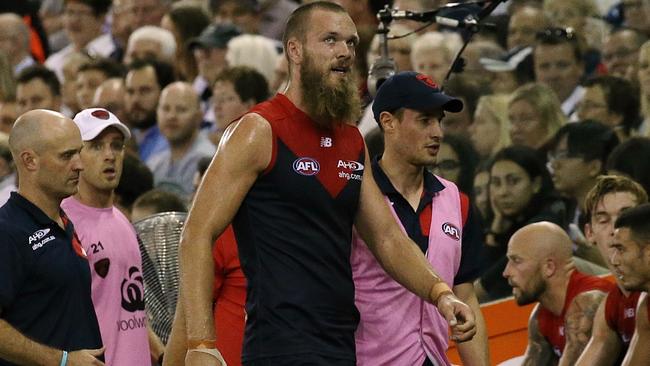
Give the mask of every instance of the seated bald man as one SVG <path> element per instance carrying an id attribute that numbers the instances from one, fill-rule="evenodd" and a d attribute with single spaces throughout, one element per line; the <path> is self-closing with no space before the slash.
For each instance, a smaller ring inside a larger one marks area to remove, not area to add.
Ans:
<path id="1" fill-rule="evenodd" d="M 540 366 L 545 365 L 554 365 L 567 366 L 575 363 L 590 338 L 594 315 L 600 303 L 607 293 L 614 285 L 598 277 L 590 276 L 581 273 L 574 268 L 572 256 L 572 242 L 562 228 L 550 222 L 539 222 L 525 226 L 513 234 L 508 244 L 507 254 L 508 262 L 503 274 L 513 288 L 513 294 L 518 305 L 526 305 L 538 301 L 531 315 L 528 328 L 529 338 L 523 364 Z"/>
<path id="2" fill-rule="evenodd" d="M 72 120 L 56 112 L 39 109 L 22 114 L 16 121 L 9 137 L 10 148 L 19 177 L 18 192 L 13 192 L 5 205 L 0 208 L 0 365 L 105 365 L 97 359 L 103 352 L 101 336 L 91 297 L 91 281 L 89 264 L 72 224 L 60 207 L 61 200 L 77 192 L 80 172 L 83 168 L 80 156 L 82 142 L 79 130 Z"/>

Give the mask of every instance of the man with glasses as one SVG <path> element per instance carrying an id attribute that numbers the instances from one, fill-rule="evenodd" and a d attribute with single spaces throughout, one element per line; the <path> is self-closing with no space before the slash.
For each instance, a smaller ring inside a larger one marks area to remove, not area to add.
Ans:
<path id="1" fill-rule="evenodd" d="M 584 120 L 591 119 L 602 123 L 615 130 L 620 140 L 627 139 L 639 126 L 641 122 L 640 115 L 640 106 L 639 93 L 630 81 L 620 77 L 605 75 L 588 79 L 583 85 L 585 89 L 585 93 L 578 105 L 577 114 L 580 120 Z"/>
<path id="2" fill-rule="evenodd" d="M 84 169 L 79 176 L 79 186 L 77 194 L 62 201 L 62 207 L 75 225 L 79 240 L 88 257 L 92 281 L 92 299 L 99 323 L 102 339 L 106 347 L 105 356 L 108 365 L 145 365 L 151 363 L 147 329 L 147 318 L 144 308 L 144 294 L 141 259 L 136 234 L 128 219 L 114 205 L 114 191 L 121 177 L 125 142 L 131 135 L 128 128 L 107 110 L 99 108 L 82 110 L 75 116 L 74 121 L 81 133 L 83 144 L 80 154 Z"/>
<path id="3" fill-rule="evenodd" d="M 86 52 L 93 56 L 108 57 L 115 49 L 115 44 L 110 34 L 102 34 L 102 28 L 107 14 L 111 5 L 111 0 L 65 0 L 64 5 L 63 22 L 67 37 L 70 39 L 70 44 L 66 47 L 48 57 L 45 63 L 45 65 L 56 73 L 60 81 L 64 80 L 63 69 L 65 63 L 68 56 L 75 52 Z"/>
<path id="4" fill-rule="evenodd" d="M 384 82 L 379 89 L 372 108 L 375 119 L 384 133 L 384 154 L 373 159 L 372 167 L 373 176 L 403 230 L 419 247 L 432 265 L 459 298 L 471 307 L 476 317 L 477 334 L 472 341 L 460 343 L 458 348 L 464 364 L 487 365 L 489 360 L 485 327 L 473 285 L 482 270 L 481 233 L 467 196 L 459 191 L 455 184 L 430 173 L 426 168 L 435 164 L 442 142 L 441 122 L 447 112 L 459 112 L 463 107 L 462 102 L 443 93 L 430 77 L 413 72 L 401 72 Z M 447 323 L 433 305 L 427 304 L 400 285 L 385 272 L 359 236 L 354 236 L 351 260 L 356 293 L 355 302 L 361 316 L 359 325 L 355 335 L 358 365 L 449 365 L 445 353 L 448 341 Z"/>
<path id="5" fill-rule="evenodd" d="M 602 60 L 607 70 L 608 74 L 624 78 L 634 82 L 637 78 L 637 69 L 639 49 L 647 37 L 643 36 L 639 31 L 628 28 L 621 28 L 612 31 L 605 40 L 602 50 Z"/>
<path id="6" fill-rule="evenodd" d="M 576 105 L 584 93 L 583 88 L 579 85 L 584 72 L 583 54 L 578 43 L 577 37 L 572 28 L 548 28 L 536 34 L 536 42 L 533 54 L 534 68 L 536 81 L 547 85 L 554 91 L 561 102 L 561 106 L 565 115 L 570 116 L 574 113 Z"/>
<path id="7" fill-rule="evenodd" d="M 573 123 L 563 126 L 555 135 L 549 144 L 548 165 L 556 190 L 569 201 L 574 210 L 573 218 L 570 224 L 569 232 L 574 242 L 586 245 L 579 245 L 575 255 L 600 264 L 604 264 L 597 252 L 592 246 L 587 246 L 581 230 L 581 208 L 590 189 L 595 185 L 597 177 L 604 171 L 605 162 L 609 154 L 620 141 L 612 129 L 600 123 L 593 121 L 584 121 L 577 123 Z"/>

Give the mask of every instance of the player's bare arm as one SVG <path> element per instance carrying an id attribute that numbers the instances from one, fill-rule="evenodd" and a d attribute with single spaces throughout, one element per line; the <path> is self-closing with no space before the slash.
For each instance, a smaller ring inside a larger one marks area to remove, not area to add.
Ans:
<path id="1" fill-rule="evenodd" d="M 444 283 L 431 267 L 419 248 L 402 232 L 382 197 L 381 193 L 374 180 L 372 174 L 370 161 L 366 151 L 365 168 L 361 189 L 359 207 L 355 221 L 356 228 L 378 261 L 388 274 L 405 287 L 427 301 L 434 303 L 452 326 L 452 339 L 459 341 L 465 341 L 472 338 L 476 332 L 474 316 L 470 308 L 459 300 L 451 291 L 439 291 Z"/>
<path id="2" fill-rule="evenodd" d="M 576 363 L 576 366 L 607 366 L 614 365 L 622 348 L 621 340 L 618 335 L 607 323 L 605 315 L 605 309 L 606 301 L 601 301 L 596 312 L 593 322 L 592 336 Z"/>
<path id="3" fill-rule="evenodd" d="M 257 114 L 248 114 L 227 129 L 198 190 L 181 236 L 180 246 L 182 299 L 185 310 L 188 342 L 212 341 L 216 339 L 212 309 L 213 263 L 211 251 L 214 242 L 232 220 L 245 196 L 257 178 L 269 164 L 271 158 L 272 140 L 271 128 L 267 121 Z"/>
<path id="4" fill-rule="evenodd" d="M 566 343 L 558 366 L 573 366 L 585 348 L 591 337 L 594 318 L 598 308 L 606 295 L 605 292 L 594 290 L 582 293 L 576 296 L 567 310 L 565 318 L 565 331 Z"/>
<path id="5" fill-rule="evenodd" d="M 541 333 L 539 329 L 537 317 L 540 305 L 537 303 L 529 319 L 528 332 L 528 343 L 524 359 L 521 366 L 542 366 L 555 364 L 556 357 L 554 355 L 551 345 Z"/>

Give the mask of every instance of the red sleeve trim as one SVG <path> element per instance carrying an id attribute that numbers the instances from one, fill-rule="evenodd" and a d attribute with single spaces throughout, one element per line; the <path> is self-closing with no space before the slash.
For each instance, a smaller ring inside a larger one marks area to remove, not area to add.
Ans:
<path id="1" fill-rule="evenodd" d="M 466 223 L 469 215 L 469 197 L 464 193 L 459 191 L 461 208 L 462 224 L 463 227 Z"/>

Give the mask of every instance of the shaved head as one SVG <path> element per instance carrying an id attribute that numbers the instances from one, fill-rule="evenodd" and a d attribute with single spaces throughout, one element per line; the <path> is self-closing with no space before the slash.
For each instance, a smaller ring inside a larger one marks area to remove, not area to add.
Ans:
<path id="1" fill-rule="evenodd" d="M 185 100 L 191 104 L 187 105 L 193 110 L 197 110 L 200 109 L 200 103 L 199 98 L 192 86 L 192 85 L 186 82 L 177 81 L 172 83 L 165 87 L 161 93 L 160 99 L 167 98 L 171 96 L 172 93 L 175 96 L 181 96 L 187 99 Z"/>
<path id="2" fill-rule="evenodd" d="M 22 114 L 16 121 L 11 131 L 9 138 L 9 146 L 15 162 L 17 160 L 21 152 L 27 149 L 37 151 L 41 151 L 49 145 L 57 134 L 51 132 L 58 129 L 63 128 L 67 125 L 68 128 L 74 126 L 74 122 L 60 113 L 49 110 L 37 109 Z"/>
<path id="3" fill-rule="evenodd" d="M 517 246 L 527 252 L 533 257 L 540 259 L 550 257 L 554 257 L 559 261 L 570 260 L 572 257 L 572 243 L 570 238 L 560 226 L 550 222 L 539 222 L 524 226 L 513 234 L 510 240 L 510 243 Z"/>
<path id="4" fill-rule="evenodd" d="M 75 123 L 69 118 L 57 112 L 41 109 L 36 109 L 22 114 L 16 121 L 9 137 L 9 144 L 19 177 L 18 192 L 29 199 L 39 207 L 57 207 L 62 199 L 75 193 L 77 189 L 79 173 L 83 168 L 79 157 L 79 153 L 82 147 L 81 134 Z"/>

